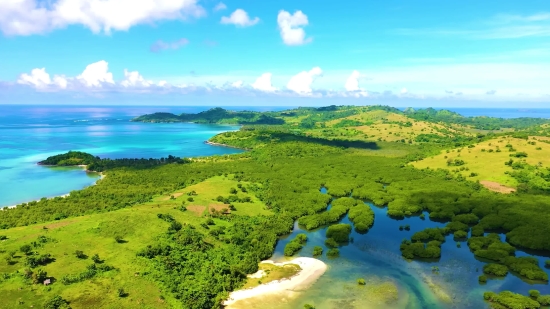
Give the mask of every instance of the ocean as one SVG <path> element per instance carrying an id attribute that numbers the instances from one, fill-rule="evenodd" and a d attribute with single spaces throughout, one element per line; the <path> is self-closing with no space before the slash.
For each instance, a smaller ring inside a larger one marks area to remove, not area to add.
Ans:
<path id="1" fill-rule="evenodd" d="M 203 142 L 222 131 L 238 130 L 238 126 L 214 125 L 202 125 L 185 123 L 177 124 L 150 124 L 129 122 L 134 117 L 152 112 L 195 113 L 209 109 L 209 106 L 65 106 L 25 105 L 0 105 L 0 207 L 13 205 L 42 198 L 62 195 L 91 185 L 98 179 L 98 175 L 84 172 L 81 168 L 66 168 L 37 166 L 37 162 L 53 155 L 73 150 L 85 151 L 105 158 L 157 158 L 169 156 L 192 157 L 234 153 L 240 151 L 235 149 L 207 145 Z M 550 118 L 550 109 L 504 109 L 500 108 L 482 109 L 448 108 L 467 116 L 489 116 L 506 118 L 525 117 L 537 117 Z M 291 107 L 247 106 L 223 107 L 232 110 L 250 110 L 261 111 L 286 109 Z"/>

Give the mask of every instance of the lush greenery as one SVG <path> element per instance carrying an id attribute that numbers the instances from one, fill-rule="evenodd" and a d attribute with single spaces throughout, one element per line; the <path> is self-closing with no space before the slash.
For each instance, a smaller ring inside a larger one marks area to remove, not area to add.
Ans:
<path id="1" fill-rule="evenodd" d="M 302 249 L 306 242 L 307 242 L 307 235 L 302 233 L 297 235 L 294 239 L 287 244 L 284 249 L 284 255 L 287 256 L 292 256 L 297 252 Z"/>
<path id="2" fill-rule="evenodd" d="M 441 245 L 451 233 L 457 239 L 465 239 L 471 230 L 468 246 L 476 257 L 491 262 L 482 269 L 490 278 L 510 273 L 526 279 L 541 281 L 549 280 L 536 258 L 515 257 L 516 247 L 549 252 L 550 196 L 542 188 L 543 182 L 518 180 L 517 192 L 506 195 L 487 190 L 469 170 L 476 158 L 463 158 L 469 152 L 481 147 L 476 155 L 486 159 L 504 153 L 507 159 L 498 165 L 517 172 L 514 179 L 535 176 L 545 179 L 546 171 L 537 163 L 517 163 L 540 158 L 533 154 L 543 139 L 535 144 L 504 146 L 506 134 L 514 134 L 514 138 L 532 144 L 532 138 L 524 139 L 518 134 L 527 130 L 544 136 L 548 132 L 539 120 L 519 120 L 473 119 L 435 111 L 400 111 L 385 107 L 333 107 L 303 108 L 271 113 L 233 112 L 216 109 L 196 115 L 150 115 L 138 121 L 184 121 L 249 124 L 240 130 L 217 135 L 210 141 L 251 150 L 242 154 L 191 159 L 170 157 L 162 159 L 101 159 L 89 154 L 74 152 L 48 158 L 40 163 L 55 165 L 87 165 L 88 169 L 102 172 L 106 176 L 95 185 L 62 197 L 21 204 L 16 208 L 0 211 L 3 244 L 0 287 L 12 305 L 20 298 L 36 301 L 35 306 L 48 302 L 61 306 L 102 307 L 114 303 L 122 307 L 152 307 L 219 308 L 229 292 L 247 285 L 246 275 L 258 271 L 258 262 L 271 256 L 278 238 L 289 233 L 295 220 L 308 231 L 327 225 L 327 257 L 338 257 L 340 243 L 348 241 L 352 226 L 338 223 L 347 214 L 357 233 L 368 233 L 376 218 L 368 202 L 387 208 L 388 214 L 397 219 L 429 213 L 429 219 L 447 223 L 444 228 L 416 231 L 399 246 L 405 259 L 438 259 L 442 254 Z M 528 299 L 503 292 L 485 297 L 494 306 L 513 309 L 513 303 L 542 304 L 546 298 Z M 290 256 L 301 250 L 308 237 L 299 235 L 285 247 L 284 253 Z M 416 164 L 428 162 L 432 156 L 440 156 L 441 169 L 415 168 Z M 57 278 L 47 289 L 29 289 L 42 280 Z M 510 158 L 511 147 L 529 155 Z M 317 247 L 307 254 L 322 255 L 323 247 Z M 504 142 L 498 153 L 495 144 L 501 137 Z M 328 194 L 319 192 L 324 186 Z M 521 147 L 534 148 L 525 152 Z M 539 150 L 542 157 L 549 154 Z"/>

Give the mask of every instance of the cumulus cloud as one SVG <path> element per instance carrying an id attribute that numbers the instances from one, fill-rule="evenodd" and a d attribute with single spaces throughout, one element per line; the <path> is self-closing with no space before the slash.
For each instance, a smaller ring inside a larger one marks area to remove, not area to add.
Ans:
<path id="1" fill-rule="evenodd" d="M 255 82 L 251 85 L 254 89 L 266 92 L 272 92 L 276 90 L 277 90 L 272 84 L 271 79 L 273 74 L 269 73 L 265 73 L 258 77 Z"/>
<path id="2" fill-rule="evenodd" d="M 354 70 L 351 74 L 346 81 L 345 86 L 346 91 L 350 91 L 350 92 L 363 90 L 359 87 L 359 79 L 363 78 L 365 76 L 359 73 L 361 72 Z"/>
<path id="3" fill-rule="evenodd" d="M 108 62 L 102 60 L 88 65 L 82 73 L 75 78 L 85 86 L 88 87 L 101 87 L 105 84 L 114 84 L 113 75 L 108 70 Z"/>
<path id="4" fill-rule="evenodd" d="M 17 83 L 22 84 L 29 85 L 33 86 L 37 88 L 45 88 L 51 84 L 50 75 L 46 72 L 45 68 L 38 68 L 31 70 L 31 74 L 24 73 L 19 76 Z"/>
<path id="5" fill-rule="evenodd" d="M 215 12 L 227 9 L 227 6 L 222 2 L 221 2 L 217 4 L 213 9 Z"/>
<path id="6" fill-rule="evenodd" d="M 496 94 L 496 90 L 490 90 L 486 92 L 486 95 L 492 95 Z"/>
<path id="7" fill-rule="evenodd" d="M 0 5 L 0 31 L 7 35 L 25 35 L 40 34 L 72 25 L 81 25 L 97 33 L 103 32 L 108 34 L 113 30 L 125 31 L 138 24 L 148 24 L 164 20 L 183 20 L 193 17 L 198 18 L 205 15 L 205 10 L 197 4 L 197 0 L 142 0 L 138 1 L 132 0 L 53 0 L 49 1 L 33 0 L 1 0 Z"/>
<path id="8" fill-rule="evenodd" d="M 185 38 L 181 38 L 181 39 L 171 42 L 165 42 L 161 40 L 159 40 L 152 44 L 150 48 L 150 51 L 154 52 L 158 52 L 169 49 L 174 50 L 176 50 L 180 48 L 189 44 L 189 40 Z"/>
<path id="9" fill-rule="evenodd" d="M 347 93 L 344 95 L 351 96 L 360 97 L 364 97 L 368 96 L 368 95 L 367 91 L 359 86 L 359 80 L 365 78 L 365 75 L 362 74 L 358 71 L 356 70 L 355 69 L 347 79 L 345 83 L 344 87 Z"/>
<path id="10" fill-rule="evenodd" d="M 124 76 L 125 76 L 124 80 L 122 80 L 120 84 L 124 87 L 148 87 L 152 85 L 154 83 L 151 81 L 145 80 L 141 74 L 137 71 L 131 71 L 131 72 L 125 69 L 124 72 Z"/>
<path id="11" fill-rule="evenodd" d="M 252 26 L 258 23 L 261 20 L 257 17 L 256 17 L 252 19 L 250 18 L 247 12 L 242 9 L 237 9 L 228 17 L 224 16 L 222 17 L 220 22 L 223 24 L 231 24 L 235 25 L 239 27 L 245 27 Z"/>
<path id="12" fill-rule="evenodd" d="M 309 25 L 308 17 L 301 11 L 296 11 L 293 15 L 284 10 L 280 10 L 278 14 L 277 21 L 281 37 L 285 45 L 302 45 L 310 42 L 313 40 L 310 38 L 306 38 L 306 34 L 303 27 Z"/>
<path id="13" fill-rule="evenodd" d="M 311 85 L 317 77 L 321 76 L 323 72 L 320 67 L 315 67 L 308 71 L 303 71 L 295 75 L 291 78 L 287 84 L 287 89 L 295 92 L 299 94 L 308 94 L 312 93 Z"/>
<path id="14" fill-rule="evenodd" d="M 67 77 L 60 75 L 54 75 L 53 80 L 50 77 L 45 68 L 36 68 L 31 70 L 30 74 L 24 73 L 20 75 L 17 81 L 18 84 L 27 85 L 32 86 L 38 89 L 45 89 L 50 88 L 53 86 L 58 87 L 56 88 L 66 89 L 68 84 Z"/>

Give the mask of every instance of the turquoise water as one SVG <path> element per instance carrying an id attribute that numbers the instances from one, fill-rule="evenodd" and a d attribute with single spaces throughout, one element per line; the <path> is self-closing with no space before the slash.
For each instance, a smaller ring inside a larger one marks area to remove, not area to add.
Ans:
<path id="1" fill-rule="evenodd" d="M 185 157 L 207 156 L 211 155 L 236 153 L 241 151 L 231 148 L 207 145 L 203 142 L 217 134 L 225 131 L 238 130 L 237 126 L 185 124 L 155 124 L 135 123 L 128 121 L 133 117 L 155 111 L 172 111 L 168 108 L 148 107 L 46 107 L 21 106 L 23 107 L 2 107 L 0 118 L 0 207 L 13 205 L 38 199 L 66 194 L 73 190 L 81 189 L 94 183 L 100 177 L 94 173 L 86 173 L 82 168 L 55 168 L 35 165 L 37 162 L 49 156 L 73 150 L 85 151 L 101 157 L 112 158 L 158 158 L 170 155 Z"/>
<path id="2" fill-rule="evenodd" d="M 477 277 L 482 274 L 482 268 L 485 263 L 476 259 L 470 251 L 465 240 L 458 249 L 452 235 L 446 236 L 446 241 L 442 246 L 442 257 L 435 261 L 407 261 L 401 257 L 399 246 L 403 239 L 409 239 L 416 232 L 429 227 L 442 227 L 446 224 L 429 220 L 427 212 L 425 221 L 416 216 L 397 221 L 387 216 L 387 209 L 367 203 L 375 213 L 375 221 L 373 226 L 365 235 L 353 231 L 351 235 L 353 241 L 346 245 L 340 247 L 340 257 L 334 258 L 320 257 L 329 267 L 326 273 L 307 291 L 300 292 L 297 298 L 286 303 L 275 301 L 268 304 L 263 302 L 249 308 L 270 308 L 274 309 L 301 308 L 307 303 L 314 304 L 317 309 L 350 308 L 380 309 L 386 308 L 421 309 L 452 308 L 470 309 L 489 308 L 483 300 L 483 292 L 509 290 L 526 295 L 530 289 L 538 289 L 544 294 L 550 294 L 550 287 L 546 284 L 525 281 L 509 273 L 505 278 L 489 280 L 488 284 L 480 285 Z M 296 255 L 312 257 L 313 246 L 322 246 L 326 254 L 327 249 L 324 244 L 327 226 L 308 232 L 296 224 L 293 233 L 279 240 L 272 260 L 281 261 L 286 259 L 283 254 L 285 245 L 299 233 L 306 233 L 308 237 L 307 245 Z M 392 282 L 398 287 L 399 300 L 391 305 L 368 301 L 372 296 L 361 291 L 356 282 L 361 277 L 371 283 Z M 407 224 L 411 227 L 410 231 L 400 231 L 399 226 Z M 542 266 L 547 257 L 531 255 L 537 257 Z M 346 216 L 340 222 L 353 225 Z M 516 256 L 525 256 L 530 254 L 518 251 Z M 439 267 L 438 273 L 432 270 L 433 265 Z"/>

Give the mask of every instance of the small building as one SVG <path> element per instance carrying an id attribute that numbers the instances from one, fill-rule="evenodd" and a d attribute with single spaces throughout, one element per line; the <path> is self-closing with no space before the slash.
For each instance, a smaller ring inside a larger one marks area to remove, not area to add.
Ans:
<path id="1" fill-rule="evenodd" d="M 45 280 L 44 280 L 43 284 L 47 286 L 47 285 L 51 284 L 51 279 L 47 279 Z"/>

